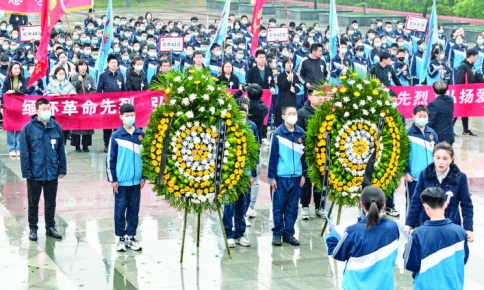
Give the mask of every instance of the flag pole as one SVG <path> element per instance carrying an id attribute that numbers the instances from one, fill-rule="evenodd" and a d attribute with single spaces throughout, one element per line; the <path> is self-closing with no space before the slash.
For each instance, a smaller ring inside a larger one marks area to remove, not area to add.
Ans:
<path id="1" fill-rule="evenodd" d="M 288 14 L 287 5 L 287 0 L 285 0 L 284 3 L 284 7 L 286 19 L 286 26 L 289 30 Z"/>
<path id="2" fill-rule="evenodd" d="M 71 30 L 67 14 L 67 9 L 65 12 L 65 16 L 69 32 L 71 32 Z"/>

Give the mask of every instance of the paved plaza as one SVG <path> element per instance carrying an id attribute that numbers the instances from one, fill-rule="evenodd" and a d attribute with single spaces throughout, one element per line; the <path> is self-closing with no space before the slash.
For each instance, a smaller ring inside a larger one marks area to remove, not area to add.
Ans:
<path id="1" fill-rule="evenodd" d="M 105 163 L 106 156 L 102 151 L 102 131 L 96 131 L 90 153 L 76 153 L 73 147 L 67 146 L 68 175 L 59 184 L 56 220 L 58 230 L 64 237 L 61 241 L 45 236 L 43 216 L 40 217 L 38 242 L 28 240 L 27 203 L 26 183 L 21 177 L 19 160 L 8 157 L 5 146 L 0 146 L 0 289 L 221 289 L 340 289 L 344 264 L 328 257 L 324 240 L 320 236 L 323 220 L 316 217 L 308 221 L 296 220 L 296 236 L 301 242 L 301 246 L 295 247 L 285 244 L 281 247 L 272 247 L 269 187 L 266 178 L 262 180 L 258 200 L 256 205 L 257 217 L 250 220 L 252 227 L 248 228 L 246 234 L 252 245 L 247 248 L 238 246 L 232 250 L 232 260 L 227 257 L 217 214 L 202 214 L 200 247 L 196 248 L 196 215 L 189 216 L 183 265 L 179 263 L 181 243 L 183 215 L 168 206 L 162 198 L 152 193 L 150 186 L 143 189 L 137 238 L 142 242 L 143 251 L 119 253 L 115 251 L 113 216 L 113 195 L 110 185 L 106 180 Z M 466 289 L 484 289 L 484 277 L 481 272 L 484 261 L 484 132 L 483 119 L 471 119 L 471 128 L 479 137 L 456 137 L 456 164 L 468 175 L 474 206 L 475 243 L 470 244 L 470 257 L 466 267 L 465 281 Z M 402 255 L 406 240 L 401 236 L 399 257 L 395 266 L 395 289 L 412 289 L 412 279 L 410 273 L 404 270 Z M 342 215 L 343 223 L 350 223 L 358 214 L 357 208 L 344 208 Z M 397 209 L 403 214 L 405 206 L 404 192 L 401 186 L 396 195 Z M 0 135 L 0 144 L 6 144 L 6 134 L 2 131 Z M 267 163 L 267 147 L 262 152 L 263 165 Z M 38 214 L 43 215 L 43 200 Z M 401 217 L 396 221 L 403 225 L 404 221 Z M 460 120 L 456 128 L 460 132 Z"/>

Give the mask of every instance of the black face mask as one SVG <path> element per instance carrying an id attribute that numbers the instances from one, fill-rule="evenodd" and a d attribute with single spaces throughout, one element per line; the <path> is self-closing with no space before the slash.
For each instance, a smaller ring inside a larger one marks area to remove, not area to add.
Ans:
<path id="1" fill-rule="evenodd" d="M 405 57 L 398 57 L 398 59 L 397 57 L 398 61 L 403 62 L 405 59 Z"/>

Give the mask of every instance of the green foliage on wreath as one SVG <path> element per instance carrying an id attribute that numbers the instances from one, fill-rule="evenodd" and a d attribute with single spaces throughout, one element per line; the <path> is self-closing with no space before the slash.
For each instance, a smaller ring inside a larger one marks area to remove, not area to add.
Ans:
<path id="1" fill-rule="evenodd" d="M 358 204 L 362 188 L 363 176 L 372 153 L 376 150 L 375 163 L 371 184 L 382 189 L 387 196 L 397 189 L 409 156 L 410 145 L 404 123 L 400 113 L 393 107 L 388 95 L 388 91 L 376 78 L 361 79 L 357 73 L 349 71 L 347 75 L 340 78 L 342 82 L 340 86 L 320 86 L 318 95 L 325 96 L 326 100 L 317 110 L 308 123 L 306 143 L 306 156 L 309 167 L 309 177 L 318 190 L 322 189 L 323 176 L 326 163 L 326 142 L 330 142 L 330 170 L 328 188 L 328 195 L 330 199 L 340 205 L 354 206 Z M 383 134 L 378 138 L 378 122 L 380 117 L 384 118 Z M 331 133 L 331 140 L 326 140 L 326 131 Z"/>
<path id="2" fill-rule="evenodd" d="M 176 209 L 199 213 L 205 210 L 215 210 L 217 205 L 235 202 L 240 194 L 244 194 L 250 186 L 250 170 L 255 168 L 258 155 L 258 146 L 254 136 L 247 124 L 242 118 L 235 100 L 231 98 L 224 84 L 216 84 L 216 79 L 211 76 L 207 69 L 197 70 L 191 68 L 185 72 L 173 72 L 157 75 L 150 86 L 150 90 L 159 90 L 165 93 L 167 97 L 165 105 L 160 105 L 152 114 L 146 130 L 146 136 L 143 140 L 143 150 L 141 154 L 143 162 L 143 172 L 154 186 L 153 191 L 165 197 L 169 204 Z M 220 193 L 216 197 L 214 181 L 219 124 L 219 119 L 224 119 L 227 126 Z M 161 183 L 158 182 L 162 157 L 164 150 L 168 156 Z M 172 122 L 169 133 L 169 147 L 164 149 L 164 140 L 171 118 Z"/>

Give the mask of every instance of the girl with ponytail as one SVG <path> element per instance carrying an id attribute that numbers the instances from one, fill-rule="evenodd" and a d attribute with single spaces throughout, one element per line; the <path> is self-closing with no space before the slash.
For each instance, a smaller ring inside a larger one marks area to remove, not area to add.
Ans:
<path id="1" fill-rule="evenodd" d="M 376 284 L 380 290 L 389 289 L 394 289 L 394 267 L 398 251 L 399 230 L 397 224 L 393 221 L 389 220 L 379 214 L 385 209 L 385 195 L 381 189 L 373 186 L 368 186 L 362 191 L 360 201 L 360 206 L 365 215 L 355 224 L 347 227 L 342 237 L 338 241 L 337 234 L 330 232 L 328 235 L 326 241 L 328 248 L 328 254 L 338 261 L 346 261 L 345 270 L 343 274 L 342 285 L 342 289 L 375 289 Z"/>

